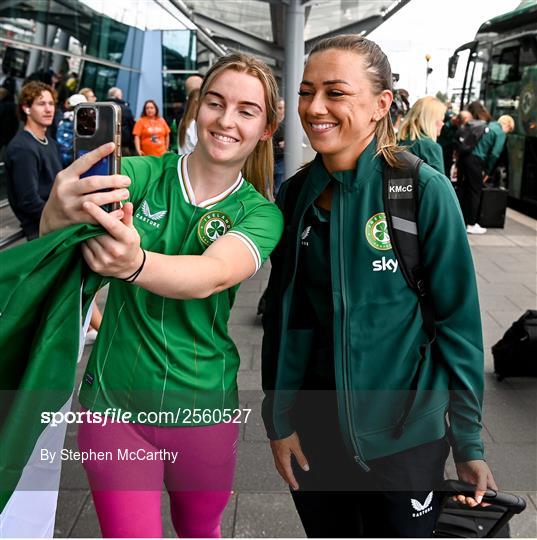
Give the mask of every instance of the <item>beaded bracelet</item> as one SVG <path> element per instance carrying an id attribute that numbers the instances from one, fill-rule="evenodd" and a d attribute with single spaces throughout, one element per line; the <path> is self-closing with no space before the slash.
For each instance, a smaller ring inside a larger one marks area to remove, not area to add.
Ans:
<path id="1" fill-rule="evenodd" d="M 122 278 L 123 281 L 128 283 L 132 283 L 136 280 L 143 269 L 146 261 L 146 253 L 144 249 L 142 247 L 143 256 L 143 260 L 139 268 L 132 274 L 126 278 Z"/>

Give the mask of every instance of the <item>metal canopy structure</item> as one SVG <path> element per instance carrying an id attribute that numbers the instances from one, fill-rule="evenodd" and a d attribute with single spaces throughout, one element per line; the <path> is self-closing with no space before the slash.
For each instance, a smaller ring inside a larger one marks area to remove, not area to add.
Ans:
<path id="1" fill-rule="evenodd" d="M 285 27 L 288 10 L 294 2 L 290 0 L 169 0 L 182 12 L 202 31 L 214 41 L 227 50 L 248 52 L 264 57 L 280 71 L 285 60 Z M 299 4 L 304 7 L 304 28 L 305 52 L 309 50 L 317 39 L 343 33 L 357 33 L 361 35 L 367 35 L 407 4 L 411 0 L 298 0 Z"/>
<path id="2" fill-rule="evenodd" d="M 281 79 L 287 110 L 294 111 L 298 105 L 297 93 L 305 55 L 319 39 L 343 33 L 353 33 L 366 36 L 411 1 L 409 0 L 168 0 L 194 23 L 203 37 L 200 41 L 211 42 L 213 51 L 216 45 L 226 51 L 242 51 L 261 57 L 271 66 L 277 77 Z M 301 166 L 302 146 L 302 130 L 296 115 L 288 115 L 285 122 L 286 158 L 286 176 L 292 175 Z"/>

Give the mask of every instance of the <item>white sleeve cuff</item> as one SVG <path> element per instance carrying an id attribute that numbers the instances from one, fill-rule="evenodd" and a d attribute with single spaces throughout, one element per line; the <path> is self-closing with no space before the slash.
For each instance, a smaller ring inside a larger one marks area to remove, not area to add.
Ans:
<path id="1" fill-rule="evenodd" d="M 257 247 L 253 241 L 249 237 L 243 233 L 239 231 L 234 231 L 232 230 L 226 233 L 226 234 L 235 236 L 242 241 L 249 250 L 254 260 L 255 265 L 255 269 L 254 273 L 250 277 L 250 278 L 257 273 L 261 266 L 261 256 Z"/>

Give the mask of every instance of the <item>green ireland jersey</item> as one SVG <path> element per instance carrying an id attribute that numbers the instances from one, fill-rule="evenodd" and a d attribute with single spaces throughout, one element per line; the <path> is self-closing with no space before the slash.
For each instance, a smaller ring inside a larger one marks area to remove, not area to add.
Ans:
<path id="1" fill-rule="evenodd" d="M 238 404 L 236 377 L 239 361 L 237 349 L 228 333 L 227 323 L 238 285 L 204 299 L 176 300 L 160 296 L 135 285 L 112 278 L 102 324 L 84 376 L 80 392 L 80 400 L 83 406 L 95 412 L 105 412 L 109 407 L 132 413 L 131 421 L 159 425 L 186 425 L 219 423 L 222 409 L 235 409 Z M 145 250 L 170 255 L 201 255 L 209 245 L 224 234 L 233 235 L 243 241 L 255 260 L 257 270 L 275 247 L 282 233 L 283 219 L 277 207 L 262 196 L 240 174 L 232 186 L 218 196 L 203 202 L 196 201 L 188 176 L 186 165 L 188 157 L 166 154 L 162 157 L 136 157 L 123 160 L 122 172 L 133 180 L 130 189 L 134 212 L 134 224 L 141 237 L 141 245 Z M 209 411 L 201 421 L 199 416 L 192 421 L 193 410 Z"/>

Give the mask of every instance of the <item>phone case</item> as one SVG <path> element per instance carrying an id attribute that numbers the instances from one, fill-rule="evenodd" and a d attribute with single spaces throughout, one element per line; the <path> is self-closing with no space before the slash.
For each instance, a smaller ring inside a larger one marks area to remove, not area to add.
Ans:
<path id="1" fill-rule="evenodd" d="M 80 176 L 83 178 L 95 175 L 106 175 L 119 174 L 121 169 L 121 109 L 117 104 L 109 102 L 98 102 L 94 103 L 83 103 L 76 106 L 74 113 L 74 155 L 75 159 L 90 151 L 106 143 L 113 142 L 116 144 L 115 151 L 102 159 L 83 174 Z M 79 134 L 79 116 L 78 112 L 84 108 L 88 108 L 96 110 L 95 131 L 92 135 Z M 111 211 L 119 207 L 118 203 L 113 205 L 104 205 L 103 208 L 107 211 Z"/>

